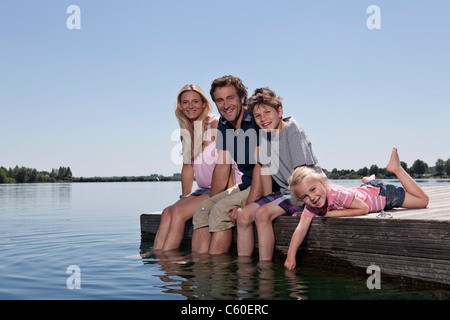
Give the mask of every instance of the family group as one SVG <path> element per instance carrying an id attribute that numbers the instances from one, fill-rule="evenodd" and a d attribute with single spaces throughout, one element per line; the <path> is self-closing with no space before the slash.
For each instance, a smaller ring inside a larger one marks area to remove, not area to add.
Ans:
<path id="1" fill-rule="evenodd" d="M 213 106 L 202 89 L 194 84 L 185 85 L 178 94 L 175 112 L 182 134 L 183 165 L 181 176 L 182 194 L 177 202 L 163 210 L 160 225 L 154 241 L 153 251 L 166 251 L 176 249 L 180 246 L 187 221 L 193 218 L 192 253 L 224 254 L 228 252 L 232 244 L 233 228 L 237 226 L 237 250 L 239 256 L 252 256 L 254 248 L 254 225 L 257 229 L 259 260 L 272 260 L 275 242 L 272 221 L 282 214 L 302 216 L 292 237 L 285 265 L 289 269 L 295 268 L 297 251 L 304 238 L 313 218 L 317 216 L 334 217 L 361 215 L 395 207 L 420 208 L 428 206 L 428 197 L 416 182 L 401 166 L 397 150 L 393 149 L 386 169 L 396 174 L 403 187 L 386 184 L 372 176 L 363 178 L 363 186 L 355 188 L 346 188 L 328 183 L 314 153 L 308 137 L 293 117 L 283 117 L 282 99 L 270 88 L 257 88 L 249 99 L 247 89 L 239 78 L 234 76 L 225 76 L 212 81 L 210 95 L 221 117 L 213 115 Z M 246 132 L 257 132 L 264 131 L 266 135 L 256 135 L 256 143 L 238 143 L 239 137 L 246 136 Z M 260 148 L 264 143 L 277 145 L 268 152 L 260 153 Z M 192 192 L 195 178 L 198 188 Z"/>

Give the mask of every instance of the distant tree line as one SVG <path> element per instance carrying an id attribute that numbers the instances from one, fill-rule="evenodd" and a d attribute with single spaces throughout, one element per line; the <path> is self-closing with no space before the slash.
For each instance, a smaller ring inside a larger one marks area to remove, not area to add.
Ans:
<path id="1" fill-rule="evenodd" d="M 49 172 L 45 171 L 38 171 L 35 169 L 17 166 L 13 168 L 0 167 L 0 184 L 25 183 L 45 183 L 68 182 L 134 182 L 157 181 L 180 181 L 181 177 L 179 175 L 175 177 L 169 177 L 153 174 L 149 176 L 136 176 L 130 177 L 126 176 L 118 177 L 91 177 L 87 178 L 81 177 L 73 177 L 70 167 L 59 167 L 59 169 L 53 169 Z M 437 160 L 434 167 L 430 167 L 422 160 L 417 159 L 409 169 L 405 162 L 401 161 L 401 164 L 405 170 L 415 178 L 421 178 L 425 175 L 431 177 L 442 178 L 446 178 L 450 177 L 450 158 L 445 161 L 441 159 Z M 335 168 L 331 171 L 323 169 L 329 179 L 360 179 L 365 176 L 369 176 L 373 174 L 380 179 L 385 179 L 396 178 L 395 175 L 387 171 L 386 168 L 380 168 L 376 165 L 373 165 L 369 168 L 365 167 L 356 171 L 354 170 L 339 170 Z"/>
<path id="2" fill-rule="evenodd" d="M 78 178 L 74 178 L 73 177 L 72 182 L 140 182 L 163 181 L 179 181 L 182 179 L 181 178 L 161 176 L 161 175 L 157 177 L 151 176 L 137 176 L 107 177 L 92 177 L 86 178 L 82 177 Z"/>
<path id="3" fill-rule="evenodd" d="M 402 167 L 412 176 L 416 178 L 422 178 L 425 176 L 439 178 L 446 178 L 450 177 L 450 158 L 445 161 L 441 159 L 437 160 L 434 167 L 429 167 L 427 163 L 419 159 L 415 161 L 409 169 L 405 162 L 401 161 Z M 369 168 L 365 167 L 356 171 L 354 170 L 339 170 L 335 168 L 331 172 L 324 169 L 324 171 L 329 179 L 361 179 L 362 177 L 369 176 L 373 174 L 380 179 L 396 179 L 395 175 L 384 168 L 380 168 L 376 165 L 373 165 Z"/>
<path id="4" fill-rule="evenodd" d="M 35 169 L 16 166 L 17 167 L 7 169 L 4 167 L 0 167 L 0 184 L 27 183 L 46 183 L 69 182 L 130 182 L 153 181 L 179 181 L 180 177 L 167 177 L 160 175 L 129 177 L 125 176 L 121 177 L 91 177 L 87 178 L 81 177 L 73 177 L 70 167 L 59 167 L 59 169 L 52 169 L 50 172 L 46 171 L 38 171 Z"/>
<path id="5" fill-rule="evenodd" d="M 7 169 L 4 167 L 0 167 L 0 183 L 41 183 L 64 182 L 71 182 L 73 178 L 72 173 L 70 167 L 61 167 L 58 169 L 54 169 L 50 172 L 44 171 L 38 171 L 35 169 L 23 167 L 16 166 L 15 168 L 11 168 Z"/>

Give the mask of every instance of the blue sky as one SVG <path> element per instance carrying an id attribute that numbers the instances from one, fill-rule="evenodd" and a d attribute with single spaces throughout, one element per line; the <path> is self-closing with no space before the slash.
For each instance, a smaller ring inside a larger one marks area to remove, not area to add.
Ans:
<path id="1" fill-rule="evenodd" d="M 185 83 L 197 83 L 208 93 L 211 82 L 218 77 L 231 74 L 242 78 L 250 94 L 257 88 L 268 86 L 284 99 L 284 113 L 294 117 L 304 129 L 322 166 L 327 169 L 357 169 L 374 164 L 385 168 L 392 146 L 398 146 L 401 159 L 411 165 L 418 158 L 433 166 L 437 158 L 450 159 L 450 60 L 450 24 L 448 19 L 450 1 L 267 1 L 263 0 L 227 1 L 196 0 L 190 1 L 81 1 L 11 1 L 0 1 L 0 166 L 11 167 L 18 165 L 49 171 L 60 166 L 70 166 L 75 177 L 161 174 L 170 175 L 182 169 L 172 161 L 171 154 L 178 142 L 170 138 L 178 126 L 173 112 L 177 92 Z M 67 9 L 72 3 L 80 7 L 81 30 L 71 30 L 66 27 Z M 371 5 L 378 5 L 381 11 L 381 29 L 368 30 L 365 22 L 371 15 L 365 11 Z"/>

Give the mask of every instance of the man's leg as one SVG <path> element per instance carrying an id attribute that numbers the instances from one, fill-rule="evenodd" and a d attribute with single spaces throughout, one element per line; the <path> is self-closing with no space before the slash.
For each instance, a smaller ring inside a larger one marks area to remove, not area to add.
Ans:
<path id="1" fill-rule="evenodd" d="M 208 227 L 204 227 L 193 230 L 192 241 L 192 250 L 193 252 L 201 254 L 208 253 L 209 248 L 211 239 L 211 236 Z"/>
<path id="2" fill-rule="evenodd" d="M 221 254 L 228 253 L 230 249 L 232 241 L 232 233 L 233 229 L 228 229 L 228 230 L 217 232 L 212 233 L 210 244 L 209 253 L 212 254 Z"/>
<path id="3" fill-rule="evenodd" d="M 192 239 L 192 251 L 198 253 L 208 253 L 210 245 L 211 237 L 209 227 L 210 214 L 212 210 L 216 203 L 225 198 L 229 196 L 237 186 L 235 186 L 207 199 L 199 204 L 197 208 L 194 213 L 193 220 L 193 227 L 194 227 Z"/>
<path id="4" fill-rule="evenodd" d="M 250 191 L 250 187 L 242 191 L 241 191 L 236 187 L 229 196 L 217 202 L 217 203 L 211 211 L 209 219 L 210 232 L 212 232 L 211 241 L 209 251 L 210 254 L 220 254 L 227 253 L 231 247 L 232 237 L 232 229 L 234 225 L 229 215 L 230 211 L 235 208 L 244 206 L 247 200 Z"/>

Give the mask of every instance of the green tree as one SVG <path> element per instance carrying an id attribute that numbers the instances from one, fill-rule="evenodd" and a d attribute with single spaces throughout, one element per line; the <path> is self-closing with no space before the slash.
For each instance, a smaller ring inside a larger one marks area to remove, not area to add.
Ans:
<path id="1" fill-rule="evenodd" d="M 358 170 L 357 172 L 359 176 L 365 177 L 369 175 L 369 169 L 366 167 L 363 168 Z"/>
<path id="2" fill-rule="evenodd" d="M 444 160 L 440 159 L 438 159 L 435 164 L 435 169 L 437 177 L 438 176 L 443 176 L 445 169 L 445 164 Z"/>
<path id="3" fill-rule="evenodd" d="M 72 179 L 72 173 L 70 167 L 59 167 L 59 169 L 55 171 L 58 180 L 61 181 L 71 181 Z"/>
<path id="4" fill-rule="evenodd" d="M 416 174 L 420 177 L 427 171 L 428 167 L 428 165 L 423 161 L 419 159 L 418 158 L 413 164 L 410 170 L 411 170 L 411 173 Z"/>
<path id="5" fill-rule="evenodd" d="M 51 178 L 56 180 L 58 176 L 58 170 L 53 168 L 52 169 L 52 170 L 49 175 L 50 177 Z"/>
<path id="6" fill-rule="evenodd" d="M 6 173 L 3 169 L 5 168 L 1 167 L 3 168 L 0 168 L 0 184 L 2 184 L 6 183 L 7 179 Z"/>
<path id="7" fill-rule="evenodd" d="M 445 170 L 448 176 L 450 176 L 450 157 L 445 163 Z"/>
<path id="8" fill-rule="evenodd" d="M 378 175 L 379 169 L 377 165 L 373 165 L 370 167 L 369 174 L 370 175 L 374 174 L 376 176 Z"/>
<path id="9" fill-rule="evenodd" d="M 16 166 L 12 171 L 12 176 L 16 181 L 18 183 L 24 183 L 28 182 L 27 171 L 25 167 L 18 167 L 16 164 Z"/>

